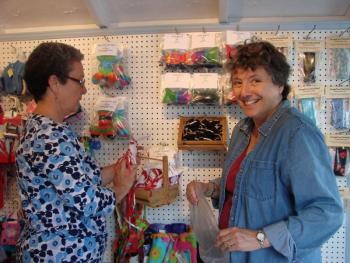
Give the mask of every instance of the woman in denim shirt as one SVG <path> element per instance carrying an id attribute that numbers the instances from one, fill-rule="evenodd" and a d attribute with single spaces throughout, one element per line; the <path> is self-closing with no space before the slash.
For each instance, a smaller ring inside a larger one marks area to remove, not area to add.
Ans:
<path id="1" fill-rule="evenodd" d="M 319 130 L 308 118 L 292 107 L 287 99 L 291 87 L 287 84 L 290 68 L 285 57 L 272 44 L 265 42 L 255 42 L 239 46 L 233 56 L 232 81 L 234 93 L 241 109 L 247 117 L 238 123 L 232 133 L 230 144 L 221 179 L 205 183 L 193 181 L 187 186 L 187 198 L 193 204 L 197 204 L 200 193 L 212 198 L 214 206 L 219 209 L 219 232 L 216 245 L 225 251 L 230 251 L 230 262 L 238 263 L 243 262 L 304 262 L 308 263 L 321 262 L 320 246 L 332 236 L 343 223 L 342 205 L 332 169 L 329 153 L 322 134 Z"/>

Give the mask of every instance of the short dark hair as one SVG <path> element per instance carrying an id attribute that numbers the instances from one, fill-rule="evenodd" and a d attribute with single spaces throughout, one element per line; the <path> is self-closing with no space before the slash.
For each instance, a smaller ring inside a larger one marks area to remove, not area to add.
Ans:
<path id="1" fill-rule="evenodd" d="M 250 69 L 254 71 L 259 67 L 263 67 L 266 71 L 272 78 L 272 82 L 276 85 L 283 86 L 284 88 L 282 92 L 282 99 L 285 100 L 290 92 L 291 88 L 288 83 L 288 79 L 290 74 L 290 66 L 287 61 L 286 57 L 274 46 L 270 43 L 265 41 L 259 41 L 255 42 L 248 42 L 244 44 L 237 46 L 235 51 L 233 52 L 232 57 L 231 65 L 232 73 L 238 69 L 243 69 L 245 70 Z"/>
<path id="2" fill-rule="evenodd" d="M 28 89 L 36 102 L 40 101 L 47 90 L 48 84 L 48 80 L 51 75 L 56 75 L 61 83 L 65 84 L 69 73 L 72 69 L 72 62 L 80 62 L 84 57 L 80 51 L 74 47 L 63 43 L 51 42 L 45 42 L 47 43 L 42 43 L 33 50 L 25 64 L 24 79 Z"/>

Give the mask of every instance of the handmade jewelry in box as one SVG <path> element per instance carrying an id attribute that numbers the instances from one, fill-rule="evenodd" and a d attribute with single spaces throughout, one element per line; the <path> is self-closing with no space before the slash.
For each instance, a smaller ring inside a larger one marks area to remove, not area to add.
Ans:
<path id="1" fill-rule="evenodd" d="M 216 116 L 197 116 L 195 117 L 180 117 L 180 121 L 178 139 L 178 149 L 185 150 L 216 150 L 227 151 L 227 121 L 226 117 Z"/>

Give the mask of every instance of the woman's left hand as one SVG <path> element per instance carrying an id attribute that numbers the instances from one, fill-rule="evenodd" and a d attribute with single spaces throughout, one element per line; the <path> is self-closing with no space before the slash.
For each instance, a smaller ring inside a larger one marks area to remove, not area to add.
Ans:
<path id="1" fill-rule="evenodd" d="M 115 165 L 114 170 L 115 172 L 113 180 L 114 187 L 117 200 L 118 204 L 120 202 L 129 191 L 134 184 L 136 180 L 136 175 L 137 165 L 134 165 L 128 166 L 125 158 L 122 159 L 122 160 Z"/>
<path id="2" fill-rule="evenodd" d="M 137 165 L 134 165 L 128 166 L 125 158 L 122 159 L 122 160 L 115 165 L 115 173 L 113 182 L 115 186 L 126 187 L 128 191 L 133 185 L 136 179 L 136 175 Z"/>
<path id="3" fill-rule="evenodd" d="M 247 229 L 232 227 L 233 228 L 228 228 L 220 230 L 218 235 L 216 239 L 216 244 L 221 250 L 226 251 L 253 251 L 261 248 L 259 243 L 256 237 L 257 231 Z"/>

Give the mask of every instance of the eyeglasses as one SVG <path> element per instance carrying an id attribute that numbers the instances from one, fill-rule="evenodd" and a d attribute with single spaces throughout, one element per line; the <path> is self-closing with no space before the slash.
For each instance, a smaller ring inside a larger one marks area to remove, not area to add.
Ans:
<path id="1" fill-rule="evenodd" d="M 74 81 L 79 84 L 81 88 L 84 88 L 85 86 L 85 79 L 84 78 L 80 80 L 73 77 L 67 76 L 67 78 L 73 81 Z"/>

